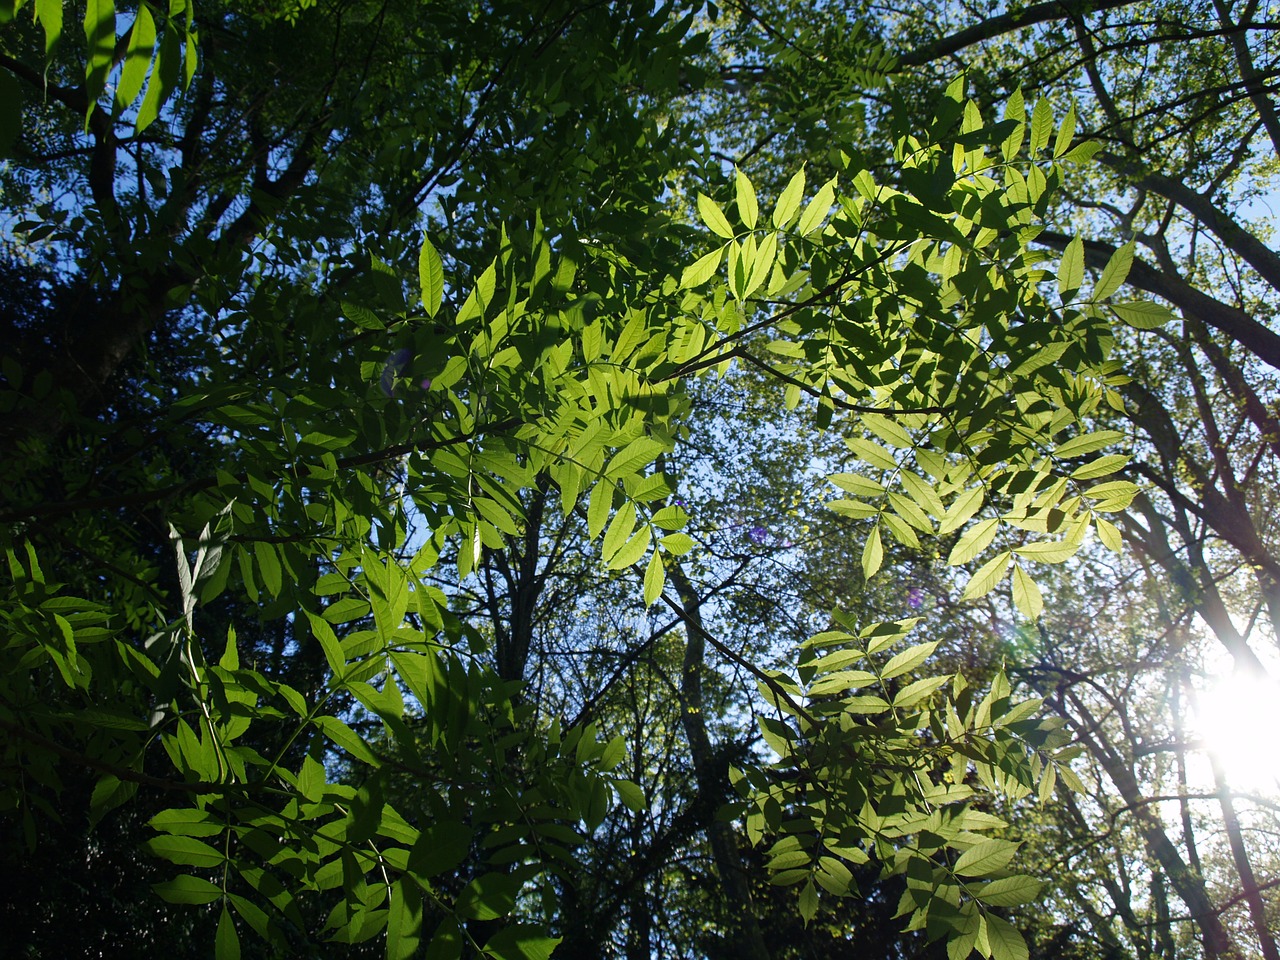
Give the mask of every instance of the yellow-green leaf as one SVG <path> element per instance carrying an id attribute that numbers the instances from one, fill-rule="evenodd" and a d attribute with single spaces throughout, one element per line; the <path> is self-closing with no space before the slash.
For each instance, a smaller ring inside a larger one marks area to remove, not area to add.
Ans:
<path id="1" fill-rule="evenodd" d="M 772 222 L 775 228 L 783 229 L 793 220 L 798 212 L 805 186 L 805 173 L 803 167 L 791 179 L 780 195 L 772 215 Z"/>
<path id="2" fill-rule="evenodd" d="M 749 179 L 739 170 L 735 170 L 735 193 L 739 217 L 748 230 L 754 230 L 758 219 L 758 205 L 755 190 Z"/>
<path id="3" fill-rule="evenodd" d="M 1039 587 L 1025 571 L 1021 565 L 1015 565 L 1013 570 L 1012 587 L 1012 597 L 1016 607 L 1027 617 L 1034 620 L 1039 617 L 1043 609 L 1043 600 Z"/>
<path id="4" fill-rule="evenodd" d="M 714 200 L 700 192 L 697 196 L 697 208 L 704 223 L 716 234 L 726 239 L 734 238 L 734 232 L 724 212 Z"/>
<path id="5" fill-rule="evenodd" d="M 875 526 L 871 531 L 867 538 L 862 552 L 861 561 L 864 578 L 868 580 L 879 570 L 883 560 L 883 547 L 879 527 Z"/>

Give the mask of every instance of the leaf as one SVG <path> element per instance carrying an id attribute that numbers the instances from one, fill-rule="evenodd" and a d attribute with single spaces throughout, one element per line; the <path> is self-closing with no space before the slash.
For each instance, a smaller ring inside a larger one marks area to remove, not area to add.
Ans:
<path id="1" fill-rule="evenodd" d="M 990 592 L 1003 577 L 1011 558 L 1011 551 L 1005 550 L 993 557 L 977 571 L 966 586 L 961 599 L 968 600 L 980 598 Z"/>
<path id="2" fill-rule="evenodd" d="M 1083 242 L 1080 237 L 1075 237 L 1067 246 L 1063 253 L 1057 274 L 1058 290 L 1064 302 L 1070 301 L 1081 287 L 1084 276 L 1084 253 Z"/>
<path id="3" fill-rule="evenodd" d="M 1077 553 L 1081 544 L 1068 540 L 1048 541 L 1029 543 L 1016 548 L 1016 553 L 1020 556 L 1051 564 L 1064 562 Z"/>
<path id="4" fill-rule="evenodd" d="M 1013 570 L 1012 585 L 1012 598 L 1016 607 L 1026 616 L 1033 620 L 1038 619 L 1043 609 L 1043 600 L 1039 587 L 1025 571 L 1021 565 L 1015 565 Z"/>
<path id="5" fill-rule="evenodd" d="M 215 936 L 215 960 L 240 960 L 241 952 L 240 942 L 234 921 L 226 904 L 224 902 L 220 915 Z"/>
<path id="6" fill-rule="evenodd" d="M 797 229 L 802 236 L 807 236 L 818 228 L 825 220 L 834 201 L 836 178 L 833 178 L 823 185 L 807 206 L 800 220 Z"/>
<path id="7" fill-rule="evenodd" d="M 660 598 L 665 584 L 665 571 L 659 551 L 655 550 L 649 560 L 644 579 L 644 602 L 646 607 L 650 606 Z"/>
<path id="8" fill-rule="evenodd" d="M 269 542 L 258 540 L 253 543 L 254 553 L 263 584 L 274 598 L 279 596 L 283 587 L 283 570 L 275 546 Z"/>
<path id="9" fill-rule="evenodd" d="M 386 949 L 387 960 L 409 960 L 416 955 L 421 938 L 422 916 L 422 897 L 416 886 L 406 877 L 401 877 L 392 886 L 387 922 Z"/>
<path id="10" fill-rule="evenodd" d="M 542 927 L 530 924 L 515 924 L 499 931 L 484 945 L 483 954 L 496 960 L 550 960 L 555 947 L 561 942 L 560 938 L 547 936 L 546 932 Z"/>
<path id="11" fill-rule="evenodd" d="M 379 765 L 379 760 L 362 738 L 335 716 L 320 716 L 316 718 L 316 723 L 330 740 L 358 760 L 375 767 Z"/>
<path id="12" fill-rule="evenodd" d="M 146 2 L 140 3 L 130 34 L 130 40 L 115 93 L 116 101 L 122 107 L 130 106 L 141 92 L 152 60 L 157 33 L 154 19 Z M 61 9 L 62 0 L 43 0 L 54 3 Z"/>
<path id="13" fill-rule="evenodd" d="M 803 166 L 790 180 L 780 195 L 772 215 L 772 224 L 777 229 L 784 229 L 797 215 L 803 195 L 806 181 L 805 173 Z"/>
<path id="14" fill-rule="evenodd" d="M 222 896 L 222 889 L 209 880 L 189 875 L 180 875 L 171 880 L 153 884 L 152 887 L 161 898 L 171 903 L 197 905 L 210 903 Z"/>
<path id="15" fill-rule="evenodd" d="M 728 245 L 728 243 L 700 258 L 693 264 L 684 268 L 680 283 L 681 288 L 689 289 L 700 286 L 708 281 L 718 271 Z"/>
<path id="16" fill-rule="evenodd" d="M 116 14 L 113 0 L 86 0 L 83 27 L 88 49 L 85 71 L 85 85 L 90 114 L 103 90 L 112 67 L 116 36 L 115 21 Z M 86 119 L 86 129 L 88 122 L 88 113 Z"/>
<path id="17" fill-rule="evenodd" d="M 774 266 L 777 253 L 777 234 L 771 233 L 762 240 L 755 252 L 753 265 L 745 285 L 743 296 L 750 297 L 768 278 Z"/>
<path id="18" fill-rule="evenodd" d="M 1112 430 L 1103 430 L 1076 436 L 1056 446 L 1054 450 L 1054 456 L 1064 459 L 1072 458 L 1096 451 L 1124 439 L 1124 435 L 1118 431 Z"/>
<path id="19" fill-rule="evenodd" d="M 955 863 L 954 871 L 960 875 L 970 877 L 981 877 L 1002 870 L 1010 861 L 1017 851 L 1019 844 L 1011 841 L 999 839 L 987 839 L 979 842 L 962 854 Z"/>
<path id="20" fill-rule="evenodd" d="M 1108 454 L 1087 463 L 1073 471 L 1070 475 L 1072 479 L 1078 480 L 1095 479 L 1113 474 L 1122 469 L 1129 463 L 1130 458 L 1122 454 Z"/>
<path id="21" fill-rule="evenodd" d="M 1102 518 L 1096 518 L 1094 522 L 1099 539 L 1109 550 L 1118 554 L 1122 553 L 1123 547 L 1121 535 L 1117 527 L 1110 522 Z"/>
<path id="22" fill-rule="evenodd" d="M 682 533 L 672 533 L 664 536 L 659 541 L 666 550 L 674 556 L 684 556 L 693 549 L 694 542 L 689 535 Z"/>
<path id="23" fill-rule="evenodd" d="M 1167 306 L 1147 301 L 1134 301 L 1109 305 L 1118 317 L 1127 324 L 1137 329 L 1156 329 L 1175 319 L 1176 315 Z"/>
<path id="24" fill-rule="evenodd" d="M 899 709 L 903 709 L 913 706 L 933 693 L 951 680 L 950 674 L 937 677 L 927 677 L 914 681 L 901 689 L 893 698 L 892 707 Z"/>
<path id="25" fill-rule="evenodd" d="M 638 562 L 648 549 L 651 541 L 651 530 L 646 526 L 635 533 L 612 557 L 607 559 L 607 567 L 612 570 L 621 570 Z"/>
<path id="26" fill-rule="evenodd" d="M 171 22 L 166 28 L 158 46 L 144 95 L 135 120 L 135 134 L 143 131 L 158 118 L 160 110 L 177 88 L 180 68 L 183 56 L 177 31 Z M 103 0 L 90 0 L 91 8 L 95 2 L 99 3 Z"/>
<path id="27" fill-rule="evenodd" d="M 827 479 L 844 490 L 859 496 L 873 497 L 882 495 L 886 492 L 886 488 L 878 482 L 853 473 L 838 473 L 829 475 Z"/>
<path id="28" fill-rule="evenodd" d="M 647 805 L 646 799 L 642 790 L 637 784 L 626 780 L 616 780 L 611 784 L 624 805 L 633 812 L 639 812 L 645 809 Z"/>
<path id="29" fill-rule="evenodd" d="M 614 516 L 605 533 L 602 546 L 602 557 L 608 562 L 623 546 L 631 536 L 637 521 L 637 512 L 634 504 L 628 501 Z"/>
<path id="30" fill-rule="evenodd" d="M 893 656 L 886 664 L 881 673 L 882 680 L 887 680 L 909 672 L 917 667 L 933 654 L 939 644 L 936 640 L 913 646 Z"/>
<path id="31" fill-rule="evenodd" d="M 747 176 L 739 170 L 735 170 L 735 194 L 739 218 L 748 230 L 754 230 L 756 226 L 758 217 L 758 208 L 755 190 Z"/>
<path id="32" fill-rule="evenodd" d="M 991 960 L 1028 960 L 1029 954 L 1027 945 L 1021 934 L 1008 922 L 992 914 L 986 914 L 985 919 L 987 926 L 987 937 L 991 952 Z"/>
<path id="33" fill-rule="evenodd" d="M 723 211 L 714 200 L 700 192 L 697 196 L 697 208 L 704 223 L 716 234 L 726 239 L 733 239 L 735 235 L 733 229 Z"/>
<path id="34" fill-rule="evenodd" d="M 220 866 L 226 860 L 222 853 L 210 845 L 192 837 L 166 834 L 149 839 L 144 846 L 153 854 L 174 863 L 196 867 L 207 868 Z"/>
<path id="35" fill-rule="evenodd" d="M 991 881 L 976 891 L 975 896 L 983 902 L 991 906 L 1006 907 L 1035 902 L 1044 886 L 1043 882 L 1032 877 L 1024 875 L 1016 875 Z"/>
<path id="36" fill-rule="evenodd" d="M 329 668 L 336 680 L 340 680 L 345 671 L 346 663 L 346 656 L 328 620 L 309 611 L 305 611 L 310 622 L 313 634 L 320 643 Z"/>
<path id="37" fill-rule="evenodd" d="M 1060 158 L 1066 154 L 1074 137 L 1077 123 L 1077 116 L 1074 103 L 1068 110 L 1057 133 L 1053 151 L 1054 158 Z"/>
<path id="38" fill-rule="evenodd" d="M 974 525 L 966 531 L 952 549 L 947 560 L 949 565 L 959 565 L 971 561 L 987 548 L 993 540 L 999 528 L 1000 520 L 993 518 L 989 518 Z"/>
<path id="39" fill-rule="evenodd" d="M 1128 275 L 1134 261 L 1135 241 L 1129 241 L 1116 249 L 1110 258 L 1091 294 L 1091 302 L 1097 303 L 1112 295 L 1124 282 Z"/>
<path id="40" fill-rule="evenodd" d="M 419 255 L 418 266 L 421 300 L 428 317 L 436 317 L 443 301 L 444 289 L 444 281 L 443 264 L 440 256 L 425 234 Z"/>
<path id="41" fill-rule="evenodd" d="M 869 580 L 880 568 L 883 558 L 883 549 L 879 526 L 873 527 L 864 545 L 861 558 L 862 568 L 865 580 Z"/>
<path id="42" fill-rule="evenodd" d="M 1029 147 L 1029 152 L 1033 156 L 1047 145 L 1053 128 L 1053 117 L 1052 108 L 1048 101 L 1042 98 L 1038 100 L 1033 110 L 1031 125 L 1031 133 Z"/>
<path id="43" fill-rule="evenodd" d="M 616 485 L 611 481 L 602 478 L 592 488 L 587 514 L 589 538 L 594 540 L 604 528 L 612 508 Z"/>
<path id="44" fill-rule="evenodd" d="M 521 881 L 510 875 L 492 872 L 483 874 L 470 882 L 458 895 L 455 905 L 455 912 L 459 917 L 478 920 L 494 920 L 507 916 L 514 908 Z"/>
<path id="45" fill-rule="evenodd" d="M 816 914 L 818 905 L 818 895 L 812 877 L 803 886 L 799 893 L 799 911 L 806 925 L 813 920 Z"/>

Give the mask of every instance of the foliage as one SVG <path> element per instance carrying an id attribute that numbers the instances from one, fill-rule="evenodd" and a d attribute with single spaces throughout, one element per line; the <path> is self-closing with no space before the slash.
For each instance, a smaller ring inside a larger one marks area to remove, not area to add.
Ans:
<path id="1" fill-rule="evenodd" d="M 885 90 L 895 118 L 826 131 L 812 106 L 857 84 L 880 88 L 894 63 L 861 32 L 844 45 L 879 50 L 863 70 L 834 76 L 779 50 L 769 85 L 809 118 L 761 176 L 716 167 L 676 102 L 712 91 L 717 32 L 692 10 L 493 4 L 482 18 L 401 4 L 296 5 L 277 17 L 238 4 L 188 6 L 141 7 L 118 37 L 112 4 L 90 4 L 85 59 L 58 47 L 57 1 L 4 26 L 3 77 L 28 86 L 6 178 L 26 257 L 46 240 L 48 299 L 13 305 L 16 350 L 4 363 L 4 543 L 9 571 L 0 724 L 7 733 L 0 795 L 34 849 L 75 773 L 95 772 L 87 816 L 96 824 L 162 796 L 145 850 L 180 870 L 155 888 L 165 901 L 211 908 L 217 956 L 239 957 L 247 929 L 278 953 L 383 940 L 387 955 L 546 957 L 573 926 L 578 850 L 602 849 L 628 808 L 634 826 L 691 796 L 714 808 L 718 757 L 702 720 L 703 645 L 759 682 L 759 695 L 710 690 L 759 712 L 764 748 L 733 757 L 737 812 L 777 886 L 795 886 L 804 922 L 817 918 L 820 897 L 855 894 L 854 871 L 873 862 L 905 884 L 898 915 L 956 957 L 1022 958 L 1029 949 L 1004 912 L 1040 895 L 986 804 L 990 795 L 1051 797 L 1057 778 L 1076 786 L 1060 721 L 1037 719 L 999 671 L 985 694 L 932 662 L 937 640 L 897 650 L 911 623 L 879 624 L 841 611 L 780 671 L 709 630 L 685 566 L 715 570 L 683 496 L 699 479 L 677 472 L 707 393 L 748 375 L 765 401 L 837 444 L 826 506 L 858 540 L 862 579 L 870 584 L 915 549 L 947 560 L 941 579 L 974 602 L 1001 588 L 1028 620 L 1044 613 L 1043 568 L 1086 554 L 1091 536 L 1118 553 L 1123 531 L 1110 519 L 1141 498 L 1123 448 L 1132 390 L 1115 352 L 1134 330 L 1158 330 L 1173 314 L 1121 290 L 1138 262 L 1134 243 L 1043 242 L 1064 187 L 1090 175 L 1096 145 L 1079 141 L 1077 112 L 1007 91 L 1001 110 L 966 99 L 966 83 Z M 526 679 L 524 656 L 490 656 L 509 640 L 490 586 L 490 622 L 460 600 L 508 560 L 537 558 L 553 524 L 556 538 L 597 543 L 574 569 L 644 609 L 672 610 L 684 635 L 679 720 L 692 767 L 685 779 L 655 775 L 637 727 L 608 737 L 591 717 L 632 657 L 568 723 Z M 671 848 L 703 829 L 726 885 L 734 837 L 698 817 L 667 820 Z M 97 326 L 64 324 L 63 287 L 100 308 Z M 39 64 L 50 73 L 57 116 L 31 102 Z M 74 203 L 43 202 L 36 189 L 77 182 Z M 873 151 L 846 143 L 852 131 L 881 141 Z M 640 889 L 657 868 L 621 877 Z"/>

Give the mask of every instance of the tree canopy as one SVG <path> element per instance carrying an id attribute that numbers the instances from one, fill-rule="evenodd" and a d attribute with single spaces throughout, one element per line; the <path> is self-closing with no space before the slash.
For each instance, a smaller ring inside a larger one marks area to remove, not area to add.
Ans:
<path id="1" fill-rule="evenodd" d="M 670 4 L 309 2 L 0 1 L 0 254 L 0 538 L 9 574 L 0 608 L 0 836 L 9 883 L 0 924 L 19 955 L 382 956 L 401 958 L 936 956 L 1276 957 L 1275 793 L 1240 786 L 1206 720 L 1215 662 L 1234 664 L 1238 691 L 1274 672 L 1280 575 L 1272 509 L 1280 342 L 1271 321 L 1279 274 L 1264 221 L 1280 147 L 1270 15 L 1253 3 L 1010 3 L 988 13 L 892 4 Z"/>

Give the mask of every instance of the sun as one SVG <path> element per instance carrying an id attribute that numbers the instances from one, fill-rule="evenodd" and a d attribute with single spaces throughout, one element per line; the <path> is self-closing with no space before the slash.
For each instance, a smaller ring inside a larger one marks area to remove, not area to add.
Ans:
<path id="1" fill-rule="evenodd" d="M 1205 748 L 1220 764 L 1227 782 L 1239 792 L 1280 795 L 1280 683 L 1273 677 L 1239 671 L 1231 675 L 1212 678 L 1206 688 L 1198 692 L 1195 703 L 1194 726 Z"/>

